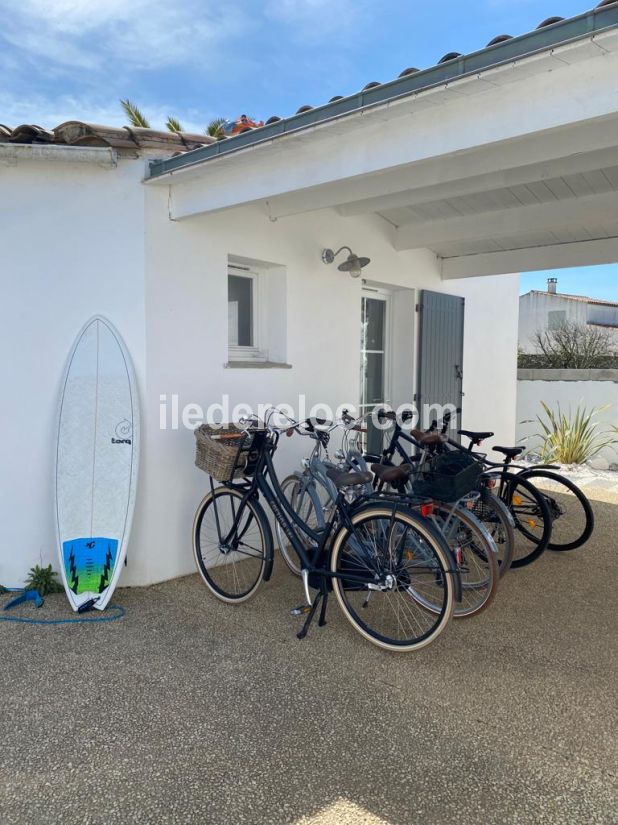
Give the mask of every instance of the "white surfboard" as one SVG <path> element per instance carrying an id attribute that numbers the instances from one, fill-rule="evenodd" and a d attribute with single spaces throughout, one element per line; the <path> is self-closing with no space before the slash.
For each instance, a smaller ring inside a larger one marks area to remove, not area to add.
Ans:
<path id="1" fill-rule="evenodd" d="M 137 387 L 130 357 L 120 335 L 111 323 L 101 316 L 95 316 L 84 325 L 71 350 L 62 382 L 56 451 L 55 494 L 60 569 L 68 599 L 75 611 L 89 604 L 102 611 L 110 600 L 125 561 L 133 513 L 138 472 L 140 424 Z"/>

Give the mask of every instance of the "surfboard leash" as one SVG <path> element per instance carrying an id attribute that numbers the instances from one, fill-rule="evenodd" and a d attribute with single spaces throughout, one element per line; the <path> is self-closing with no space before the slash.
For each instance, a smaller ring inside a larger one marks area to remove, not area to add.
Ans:
<path id="1" fill-rule="evenodd" d="M 20 617 L 0 615 L 0 621 L 28 624 L 43 625 L 54 625 L 78 623 L 89 623 L 117 621 L 126 615 L 126 609 L 118 605 L 109 605 L 104 614 L 87 616 L 81 615 L 75 618 L 61 619 L 35 619 L 24 617 Z M 4 588 L 5 592 L 18 592 L 23 594 L 4 606 L 4 610 L 13 606 L 19 603 L 32 600 L 37 608 L 43 605 L 43 600 L 40 596 L 37 591 L 22 591 L 18 589 L 10 589 Z"/>

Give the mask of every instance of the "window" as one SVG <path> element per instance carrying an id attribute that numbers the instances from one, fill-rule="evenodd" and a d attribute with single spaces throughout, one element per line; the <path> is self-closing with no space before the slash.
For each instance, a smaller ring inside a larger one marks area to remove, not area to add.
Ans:
<path id="1" fill-rule="evenodd" d="M 241 274 L 228 274 L 228 343 L 230 347 L 243 347 L 254 348 L 256 339 L 255 326 L 254 320 L 255 316 L 254 306 L 256 302 L 256 276 L 250 272 Z"/>
<path id="2" fill-rule="evenodd" d="M 285 269 L 279 265 L 228 256 L 228 366 L 285 366 L 286 346 L 286 282 Z"/>
<path id="3" fill-rule="evenodd" d="M 560 328 L 566 321 L 566 310 L 554 310 L 548 312 L 548 328 L 551 330 L 555 330 Z"/>

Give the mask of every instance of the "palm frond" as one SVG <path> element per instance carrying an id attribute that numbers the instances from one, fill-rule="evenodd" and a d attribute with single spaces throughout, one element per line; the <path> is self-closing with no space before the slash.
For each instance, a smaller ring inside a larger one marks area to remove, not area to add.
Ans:
<path id="1" fill-rule="evenodd" d="M 225 136 L 224 130 L 224 126 L 226 122 L 225 118 L 220 117 L 214 119 L 210 121 L 205 131 L 205 134 L 219 139 Z"/>
<path id="2" fill-rule="evenodd" d="M 172 116 L 168 116 L 166 123 L 166 126 L 169 131 L 175 133 L 183 131 L 183 128 L 178 120 Z"/>
<path id="3" fill-rule="evenodd" d="M 131 125 L 137 127 L 150 128 L 149 122 L 136 105 L 128 99 L 121 99 L 120 102 L 125 113 L 129 119 Z"/>

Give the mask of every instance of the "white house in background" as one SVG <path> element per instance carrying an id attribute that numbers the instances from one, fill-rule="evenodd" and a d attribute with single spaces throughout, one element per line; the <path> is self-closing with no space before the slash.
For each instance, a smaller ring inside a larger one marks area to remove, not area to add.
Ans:
<path id="1" fill-rule="evenodd" d="M 618 3 L 607 4 L 567 21 L 553 18 L 520 38 L 502 35 L 473 55 L 448 55 L 427 71 L 405 70 L 400 77 L 283 119 L 273 117 L 262 127 L 210 145 L 205 137 L 65 124 L 50 132 L 32 127 L 0 130 L 0 319 L 4 344 L 0 356 L 4 452 L 2 468 L 0 582 L 17 585 L 33 562 L 54 560 L 53 449 L 59 384 L 67 352 L 80 326 L 93 314 L 107 315 L 123 335 L 134 360 L 142 399 L 143 460 L 128 562 L 120 584 L 147 584 L 193 571 L 190 541 L 192 516 L 207 480 L 193 465 L 195 415 L 173 428 L 173 404 L 207 406 L 229 395 L 230 404 L 291 403 L 355 404 L 448 401 L 461 402 L 465 427 L 494 430 L 499 444 L 515 440 L 517 312 L 518 271 L 618 261 L 618 118 L 615 79 L 618 75 Z M 322 262 L 322 250 L 344 246 L 371 260 L 358 279 L 336 267 Z M 287 439 L 277 457 L 283 473 L 296 464 L 307 445 L 301 439 Z M 370 332 L 361 341 L 361 316 Z"/>
<path id="2" fill-rule="evenodd" d="M 618 302 L 611 302 L 583 296 L 573 295 L 557 292 L 558 278 L 553 277 L 548 279 L 547 291 L 533 290 L 519 297 L 519 348 L 528 353 L 536 352 L 535 336 L 537 332 L 554 329 L 565 323 L 573 323 L 583 326 L 601 327 L 609 331 L 614 342 L 618 347 Z"/>

